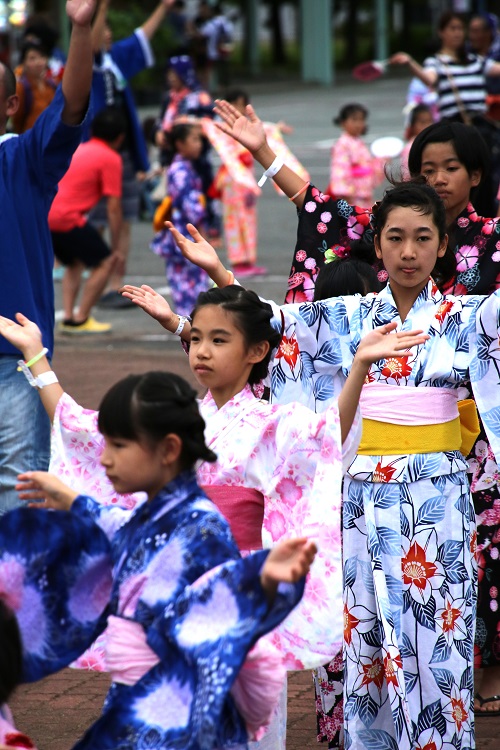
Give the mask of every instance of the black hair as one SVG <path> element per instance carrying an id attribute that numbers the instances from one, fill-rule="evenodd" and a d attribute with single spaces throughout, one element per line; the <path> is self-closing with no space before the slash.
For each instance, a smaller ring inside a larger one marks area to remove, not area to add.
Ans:
<path id="1" fill-rule="evenodd" d="M 28 38 L 23 44 L 21 49 L 20 58 L 21 62 L 24 62 L 27 56 L 30 51 L 36 51 L 41 55 L 47 57 L 49 56 L 48 52 L 45 46 L 40 41 L 33 38 Z"/>
<path id="2" fill-rule="evenodd" d="M 439 241 L 443 240 L 447 232 L 446 223 L 446 213 L 444 203 L 433 188 L 426 184 L 422 177 L 398 183 L 386 191 L 382 201 L 373 208 L 373 216 L 372 225 L 375 237 L 380 235 L 392 209 L 399 207 L 409 207 L 424 215 L 431 217 L 438 231 Z M 448 244 L 445 255 L 437 258 L 435 267 L 432 273 L 433 278 L 437 285 L 441 287 L 454 278 L 456 271 L 456 258 Z"/>
<path id="3" fill-rule="evenodd" d="M 116 140 L 119 136 L 125 134 L 127 127 L 126 119 L 121 109 L 109 106 L 103 109 L 96 115 L 91 124 L 91 131 L 93 137 L 101 139 L 107 143 L 111 143 Z"/>
<path id="4" fill-rule="evenodd" d="M 224 98 L 228 102 L 233 104 L 235 102 L 239 99 L 243 99 L 245 107 L 250 103 L 250 98 L 248 92 L 244 89 L 236 88 L 232 88 L 225 93 Z"/>
<path id="5" fill-rule="evenodd" d="M 463 43 L 456 53 L 458 61 L 462 64 L 466 63 L 469 57 L 467 51 L 465 43 L 465 36 L 466 26 L 464 18 L 457 12 L 449 10 L 442 13 L 438 21 L 438 31 L 443 32 L 446 27 L 454 20 L 458 20 L 462 25 L 464 29 L 464 39 Z"/>
<path id="6" fill-rule="evenodd" d="M 43 19 L 39 16 L 31 16 L 27 21 L 23 33 L 23 40 L 33 39 L 41 43 L 46 50 L 48 55 L 51 54 L 59 37 L 58 32 Z"/>
<path id="7" fill-rule="evenodd" d="M 351 103 L 343 106 L 340 110 L 337 116 L 333 118 L 332 122 L 336 125 L 341 126 L 343 122 L 353 115 L 359 112 L 363 115 L 365 119 L 368 117 L 369 113 L 366 107 L 359 103 Z"/>
<path id="8" fill-rule="evenodd" d="M 316 280 L 314 294 L 314 301 L 322 300 L 337 296 L 358 294 L 365 295 L 370 292 L 380 292 L 381 285 L 377 278 L 376 270 L 366 261 L 351 257 L 337 259 L 323 265 Z"/>
<path id="9" fill-rule="evenodd" d="M 179 142 L 183 143 L 194 129 L 198 127 L 195 123 L 180 123 L 174 125 L 166 135 L 169 149 L 173 151 L 177 152 L 176 144 Z"/>
<path id="10" fill-rule="evenodd" d="M 22 676 L 22 642 L 17 620 L 13 611 L 0 598 L 0 705 L 6 703 L 16 687 L 21 682 Z"/>
<path id="11" fill-rule="evenodd" d="M 3 75 L 1 79 L 3 83 L 4 95 L 5 100 L 10 97 L 16 95 L 17 86 L 16 77 L 12 69 L 6 64 L 2 62 L 0 67 L 0 71 L 3 71 Z"/>
<path id="12" fill-rule="evenodd" d="M 458 160 L 466 169 L 470 176 L 473 171 L 480 170 L 483 177 L 488 174 L 491 158 L 486 143 L 476 127 L 458 122 L 443 121 L 430 125 L 417 135 L 410 149 L 408 160 L 408 168 L 411 176 L 415 177 L 421 174 L 423 152 L 427 145 L 437 143 L 452 143 Z"/>
<path id="13" fill-rule="evenodd" d="M 145 440 L 151 444 L 159 443 L 169 432 L 175 434 L 182 440 L 182 449 L 180 459 L 182 469 L 192 469 L 198 460 L 212 462 L 216 461 L 216 455 L 205 445 L 204 434 L 205 423 L 199 412 L 196 392 L 185 380 L 176 374 L 165 372 L 152 371 L 141 375 L 131 375 L 117 382 L 105 395 L 101 403 L 98 416 L 98 429 L 105 436 L 137 441 Z"/>
<path id="14" fill-rule="evenodd" d="M 214 288 L 200 294 L 192 314 L 193 323 L 197 312 L 203 307 L 209 305 L 215 305 L 233 314 L 234 325 L 241 332 L 248 347 L 266 340 L 270 346 L 269 353 L 259 362 L 254 364 L 247 381 L 251 385 L 259 384 L 266 376 L 272 352 L 280 343 L 281 335 L 271 324 L 273 314 L 271 306 L 261 300 L 254 292 L 235 285 L 230 285 L 222 289 Z"/>

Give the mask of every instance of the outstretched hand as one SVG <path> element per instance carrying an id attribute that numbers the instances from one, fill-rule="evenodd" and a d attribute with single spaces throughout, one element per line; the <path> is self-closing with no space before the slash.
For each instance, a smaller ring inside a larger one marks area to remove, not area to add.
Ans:
<path id="1" fill-rule="evenodd" d="M 149 315 L 160 323 L 164 327 L 169 331 L 171 327 L 171 322 L 174 317 L 174 314 L 169 304 L 165 298 L 148 285 L 141 285 L 141 287 L 130 285 L 125 285 L 120 289 L 120 293 L 142 309 Z"/>
<path id="2" fill-rule="evenodd" d="M 266 593 L 271 600 L 274 596 L 279 582 L 296 582 L 308 573 L 317 552 L 317 548 L 313 541 L 303 538 L 285 539 L 277 543 L 270 551 L 263 566 L 261 574 L 261 582 Z"/>
<path id="3" fill-rule="evenodd" d="M 68 17 L 73 24 L 77 26 L 89 26 L 93 18 L 96 8 L 97 0 L 67 0 L 66 5 L 66 12 Z"/>
<path id="4" fill-rule="evenodd" d="M 193 224 L 187 224 L 187 230 L 193 239 L 192 241 L 182 235 L 174 226 L 171 222 L 166 222 L 165 225 L 169 230 L 185 258 L 205 271 L 216 284 L 221 287 L 227 285 L 228 274 L 218 257 L 217 253 L 210 243 L 206 240 L 203 237 Z"/>
<path id="5" fill-rule="evenodd" d="M 405 352 L 418 345 L 423 344 L 429 339 L 429 335 L 420 330 L 400 331 L 396 333 L 397 323 L 393 322 L 377 328 L 371 331 L 365 336 L 360 341 L 356 355 L 357 359 L 366 364 L 370 364 L 386 358 L 400 356 Z"/>
<path id="6" fill-rule="evenodd" d="M 67 486 L 57 477 L 51 473 L 40 471 L 31 471 L 18 475 L 18 484 L 15 486 L 21 500 L 37 501 L 29 503 L 30 507 L 41 507 L 69 511 L 74 500 L 79 494 Z"/>
<path id="7" fill-rule="evenodd" d="M 216 99 L 214 111 L 222 120 L 222 122 L 216 122 L 216 126 L 223 132 L 230 136 L 247 148 L 251 153 L 255 153 L 266 144 L 266 135 L 262 121 L 259 119 L 251 105 L 247 105 L 246 110 L 246 114 L 242 115 L 235 107 L 225 100 Z"/>
<path id="8" fill-rule="evenodd" d="M 43 347 L 41 331 L 36 324 L 20 313 L 15 313 L 16 322 L 0 315 L 0 333 L 8 342 L 21 351 L 24 357 L 29 359 L 33 356 L 41 351 Z"/>

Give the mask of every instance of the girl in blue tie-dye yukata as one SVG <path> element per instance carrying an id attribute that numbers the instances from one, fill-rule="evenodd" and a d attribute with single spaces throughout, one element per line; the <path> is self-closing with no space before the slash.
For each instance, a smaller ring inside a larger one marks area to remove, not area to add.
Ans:
<path id="1" fill-rule="evenodd" d="M 44 499 L 47 507 L 65 509 L 85 523 L 97 523 L 109 538 L 111 569 L 107 588 L 93 585 L 92 571 L 75 585 L 61 563 L 53 576 L 47 575 L 43 558 L 22 562 L 31 549 L 16 546 L 16 560 L 11 560 L 13 544 L 19 545 L 13 524 L 21 529 L 30 521 L 10 514 L 8 534 L 0 532 L 0 575 L 5 562 L 8 571 L 30 581 L 16 611 L 33 666 L 26 674 L 34 680 L 46 673 L 45 661 L 68 663 L 103 629 L 106 616 L 118 638 L 135 638 L 138 663 L 122 666 L 114 678 L 100 719 L 87 732 L 76 748 L 139 750 L 180 748 L 194 750 L 246 746 L 247 732 L 238 701 L 228 694 L 247 654 L 261 635 L 275 627 L 291 610 L 302 596 L 303 584 L 279 583 L 296 580 L 307 573 L 315 548 L 304 539 L 285 541 L 277 551 L 257 553 L 241 560 L 225 519 L 199 488 L 192 468 L 197 460 L 215 460 L 215 455 L 206 447 L 195 393 L 180 377 L 166 373 L 149 373 L 120 380 L 104 398 L 99 415 L 99 428 L 106 438 L 101 462 L 118 492 L 146 491 L 148 499 L 131 514 L 122 508 L 102 506 L 90 497 L 79 496 L 50 474 L 33 471 L 19 477 L 25 484 L 20 497 Z M 39 511 L 49 517 L 49 530 L 43 542 L 51 555 L 58 545 L 51 544 L 50 522 L 57 534 L 58 516 Z M 79 557 L 80 565 L 89 568 L 90 553 Z M 53 619 L 43 615 L 51 607 L 58 607 Z M 78 638 L 84 625 L 86 638 Z M 32 530 L 39 528 L 34 516 Z"/>

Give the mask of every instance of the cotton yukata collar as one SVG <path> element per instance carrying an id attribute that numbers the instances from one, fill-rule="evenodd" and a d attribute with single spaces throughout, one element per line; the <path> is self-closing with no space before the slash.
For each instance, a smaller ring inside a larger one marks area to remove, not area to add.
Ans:
<path id="1" fill-rule="evenodd" d="M 437 304 L 441 302 L 444 297 L 433 280 L 430 276 L 426 286 L 422 289 L 412 306 L 411 310 L 414 311 L 430 300 L 433 304 Z M 397 306 L 390 288 L 390 281 L 388 281 L 386 286 L 377 294 L 377 299 L 385 302 L 389 302 L 393 307 L 397 309 Z"/>
<path id="2" fill-rule="evenodd" d="M 157 495 L 149 502 L 146 502 L 140 505 L 137 510 L 137 515 L 143 514 L 149 517 L 155 516 L 156 514 L 168 512 L 184 501 L 192 494 L 199 493 L 199 489 L 195 472 L 190 469 L 182 472 L 161 489 Z"/>
<path id="3" fill-rule="evenodd" d="M 216 404 L 210 391 L 207 392 L 201 403 L 203 405 L 205 413 L 213 413 L 224 410 L 228 414 L 234 409 L 239 409 L 241 405 L 245 403 L 249 400 L 256 401 L 261 397 L 264 389 L 262 384 L 254 385 L 252 391 L 252 387 L 247 383 L 241 391 L 236 394 L 223 406 L 219 409 Z"/>
<path id="4" fill-rule="evenodd" d="M 463 226 L 462 220 L 466 219 L 466 220 L 474 222 L 478 221 L 479 217 L 476 210 L 470 200 L 467 205 L 462 211 L 456 218 L 453 223 L 457 225 L 462 228 Z"/>

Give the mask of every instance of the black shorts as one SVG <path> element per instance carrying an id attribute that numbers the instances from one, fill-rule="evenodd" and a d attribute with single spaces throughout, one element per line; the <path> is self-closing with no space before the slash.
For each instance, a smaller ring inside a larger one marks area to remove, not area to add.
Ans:
<path id="1" fill-rule="evenodd" d="M 75 261 L 79 261 L 89 268 L 96 267 L 111 254 L 111 250 L 107 244 L 96 229 L 88 223 L 81 227 L 77 227 L 67 232 L 51 232 L 54 251 L 56 257 L 63 266 L 71 266 Z"/>

